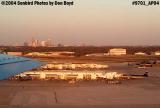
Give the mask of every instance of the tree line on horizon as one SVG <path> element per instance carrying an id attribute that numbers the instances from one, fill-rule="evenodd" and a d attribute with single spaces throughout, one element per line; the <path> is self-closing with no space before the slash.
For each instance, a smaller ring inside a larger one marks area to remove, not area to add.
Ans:
<path id="1" fill-rule="evenodd" d="M 25 54 L 31 52 L 44 52 L 61 51 L 66 51 L 75 52 L 75 56 L 82 56 L 87 54 L 96 53 L 108 53 L 109 50 L 113 48 L 125 48 L 127 50 L 127 54 L 133 54 L 137 52 L 143 52 L 149 55 L 153 52 L 158 51 L 160 51 L 160 46 L 104 46 L 100 47 L 92 46 L 78 46 L 80 47 L 75 46 L 71 46 L 63 47 L 65 46 L 59 47 L 36 47 L 20 46 L 16 47 L 15 45 L 15 47 L 11 46 L 1 46 L 0 49 L 4 51 L 5 52 L 23 52 Z"/>

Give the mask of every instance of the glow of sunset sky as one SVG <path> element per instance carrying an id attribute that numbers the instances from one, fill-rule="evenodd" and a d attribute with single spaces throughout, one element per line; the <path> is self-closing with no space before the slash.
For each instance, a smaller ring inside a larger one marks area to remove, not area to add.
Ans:
<path id="1" fill-rule="evenodd" d="M 32 37 L 36 38 L 40 40 L 44 40 L 49 38 L 52 39 L 55 44 L 60 43 L 70 45 L 84 44 L 91 45 L 160 45 L 160 6 L 132 6 L 132 0 L 74 0 L 74 6 L 52 6 L 54 7 L 48 6 L 0 6 L 0 44 L 13 44 L 17 42 L 22 43 L 27 40 L 31 40 Z"/>

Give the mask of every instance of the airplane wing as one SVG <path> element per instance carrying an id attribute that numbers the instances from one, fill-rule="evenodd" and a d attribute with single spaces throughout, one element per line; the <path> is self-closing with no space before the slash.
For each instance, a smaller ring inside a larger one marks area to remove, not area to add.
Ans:
<path id="1" fill-rule="evenodd" d="M 4 54 L 0 54 L 0 80 L 6 79 L 12 76 L 14 76 L 20 73 L 31 70 L 35 68 L 40 67 L 43 63 L 38 61 L 23 57 L 12 56 Z"/>

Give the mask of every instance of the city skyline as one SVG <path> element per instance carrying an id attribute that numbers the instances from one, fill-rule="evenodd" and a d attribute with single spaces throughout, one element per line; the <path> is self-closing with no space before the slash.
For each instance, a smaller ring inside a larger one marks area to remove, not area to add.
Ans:
<path id="1" fill-rule="evenodd" d="M 78 45 L 82 44 L 99 46 L 100 45 L 160 45 L 159 41 L 160 39 L 160 30 L 159 32 L 160 24 L 160 17 L 159 13 L 160 7 L 158 6 L 133 6 L 132 1 L 128 0 L 99 0 L 101 1 L 95 0 L 75 0 L 74 3 L 76 5 L 70 7 L 64 6 L 56 6 L 52 7 L 46 6 L 12 6 L 0 6 L 0 13 L 0 44 L 7 45 L 18 43 L 23 44 L 25 40 L 28 40 L 35 36 L 36 39 L 43 40 L 50 39 L 54 41 L 54 45 L 60 43 L 66 45 Z"/>
<path id="2" fill-rule="evenodd" d="M 120 48 L 120 46 L 124 47 L 122 46 L 143 46 L 141 47 L 145 46 L 143 47 L 148 46 L 160 46 L 160 45 L 95 45 L 82 43 L 76 44 L 65 44 L 56 42 L 53 40 L 49 38 L 43 40 L 38 38 L 33 37 L 27 40 L 24 40 L 20 43 L 16 42 L 18 43 L 8 44 L 0 44 L 0 46 L 24 46 L 39 47 L 57 47 L 62 46 L 60 47 L 65 46 L 63 47 L 67 46 L 65 47 L 70 46 L 96 46 L 101 47 L 105 46 L 103 47 L 108 46 L 116 46 L 114 47 L 119 46 Z"/>

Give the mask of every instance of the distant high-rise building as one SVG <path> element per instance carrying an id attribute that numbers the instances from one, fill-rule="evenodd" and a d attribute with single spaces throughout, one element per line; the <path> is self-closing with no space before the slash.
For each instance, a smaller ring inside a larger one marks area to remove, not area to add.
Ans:
<path id="1" fill-rule="evenodd" d="M 40 45 L 44 47 L 48 47 L 52 46 L 52 44 L 51 39 L 47 39 L 45 42 L 45 40 L 41 41 Z"/>
<path id="2" fill-rule="evenodd" d="M 60 43 L 56 46 L 59 47 L 64 47 L 64 45 Z"/>
<path id="3" fill-rule="evenodd" d="M 31 46 L 34 47 L 40 46 L 39 45 L 39 40 L 32 38 Z"/>
<path id="4" fill-rule="evenodd" d="M 48 46 L 52 46 L 52 42 L 51 39 L 49 39 L 47 40 Z"/>
<path id="5" fill-rule="evenodd" d="M 24 46 L 29 46 L 29 44 L 26 40 L 26 42 L 24 42 Z"/>
<path id="6" fill-rule="evenodd" d="M 49 45 L 48 44 L 47 41 L 41 41 L 41 46 L 45 47 Z"/>
<path id="7" fill-rule="evenodd" d="M 32 38 L 31 42 L 24 42 L 24 46 L 29 46 L 36 47 L 40 46 L 47 47 L 53 46 L 52 43 L 51 39 L 44 40 L 40 41 L 36 39 Z"/>

